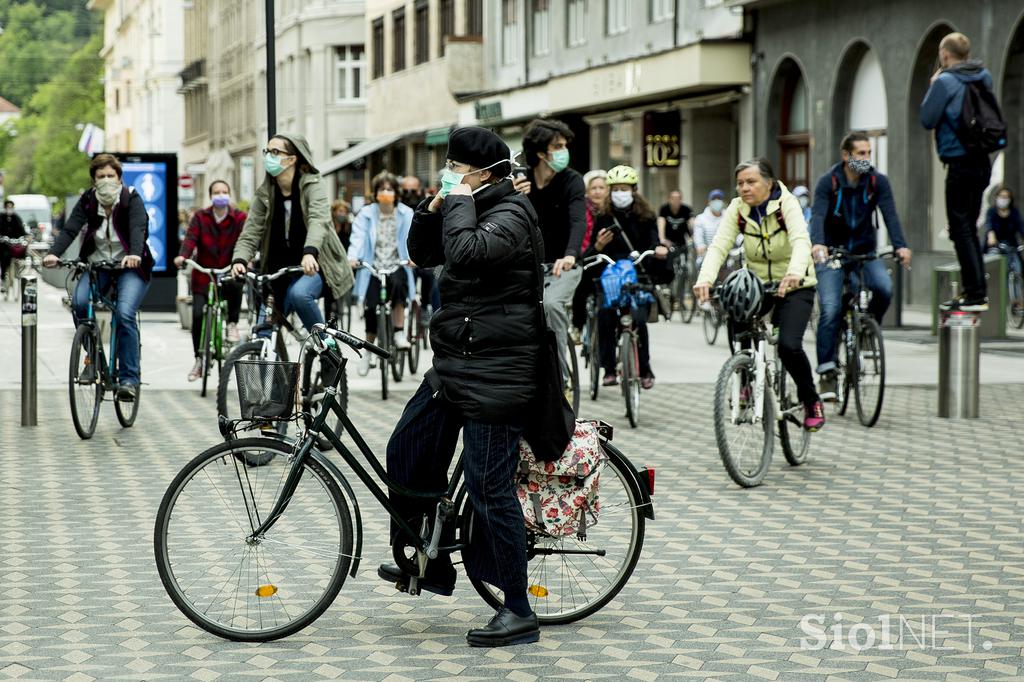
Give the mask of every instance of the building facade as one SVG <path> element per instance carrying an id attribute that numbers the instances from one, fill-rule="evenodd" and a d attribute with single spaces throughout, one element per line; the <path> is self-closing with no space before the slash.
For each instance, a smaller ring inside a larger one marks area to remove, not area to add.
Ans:
<path id="1" fill-rule="evenodd" d="M 403 175 L 414 174 L 432 185 L 443 160 L 448 133 L 458 120 L 458 97 L 481 90 L 482 84 L 482 20 L 485 3 L 481 0 L 367 0 L 366 20 L 368 80 L 366 88 L 367 112 L 366 141 L 329 159 L 324 169 L 330 172 L 346 169 L 353 171 L 351 177 L 361 176 L 366 184 L 373 174 L 384 169 Z"/>
<path id="2" fill-rule="evenodd" d="M 903 292 L 908 303 L 929 303 L 932 265 L 952 260 L 952 245 L 947 236 L 944 197 L 944 168 L 935 153 L 932 135 L 919 124 L 919 106 L 938 64 L 938 44 L 945 35 L 956 30 L 971 38 L 974 56 L 982 59 L 991 72 L 1009 127 L 1010 146 L 995 158 L 992 183 L 1005 182 L 1016 191 L 1024 180 L 1024 157 L 1020 152 L 1024 121 L 1024 8 L 1018 0 L 981 0 L 969 3 L 941 0 L 922 3 L 911 0 L 867 0 L 853 5 L 836 0 L 812 2 L 752 1 L 731 3 L 744 6 L 753 36 L 755 146 L 771 159 L 787 184 L 810 184 L 839 159 L 838 145 L 847 130 L 864 130 L 872 137 L 875 165 L 890 176 L 906 237 L 916 253 L 910 286 Z"/>
<path id="3" fill-rule="evenodd" d="M 101 54 L 105 61 L 104 81 L 106 146 L 109 151 L 124 152 L 179 152 L 184 134 L 183 100 L 177 92 L 180 81 L 179 74 L 184 66 L 183 19 L 183 3 L 157 0 L 90 0 L 88 8 L 104 13 L 104 44 Z"/>
<path id="4" fill-rule="evenodd" d="M 749 127 L 745 125 L 746 95 L 750 82 L 749 44 L 743 40 L 743 13 L 714 0 L 564 0 L 507 0 L 486 4 L 483 13 L 483 90 L 459 99 L 459 125 L 478 124 L 496 128 L 515 150 L 521 147 L 522 126 L 537 115 L 560 118 L 572 128 L 576 137 L 570 148 L 573 167 L 581 171 L 623 164 L 635 166 L 641 173 L 640 191 L 659 204 L 673 188 L 682 190 L 685 199 L 701 207 L 709 190 L 731 186 L 730 171 L 748 144 Z"/>

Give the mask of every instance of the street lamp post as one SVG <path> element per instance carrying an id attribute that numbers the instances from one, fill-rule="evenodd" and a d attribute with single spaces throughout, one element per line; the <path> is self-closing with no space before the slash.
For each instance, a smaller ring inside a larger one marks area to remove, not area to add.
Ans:
<path id="1" fill-rule="evenodd" d="M 275 43 L 274 16 L 274 0 L 265 0 L 266 49 L 267 113 L 268 138 L 276 134 L 276 102 Z"/>

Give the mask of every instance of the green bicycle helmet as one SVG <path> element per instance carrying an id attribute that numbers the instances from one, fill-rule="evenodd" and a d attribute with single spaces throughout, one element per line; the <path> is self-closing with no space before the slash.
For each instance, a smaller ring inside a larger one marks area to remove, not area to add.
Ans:
<path id="1" fill-rule="evenodd" d="M 637 171 L 632 167 L 624 165 L 620 165 L 614 167 L 607 172 L 606 183 L 609 185 L 624 184 L 631 185 L 637 185 L 639 181 L 639 176 Z"/>

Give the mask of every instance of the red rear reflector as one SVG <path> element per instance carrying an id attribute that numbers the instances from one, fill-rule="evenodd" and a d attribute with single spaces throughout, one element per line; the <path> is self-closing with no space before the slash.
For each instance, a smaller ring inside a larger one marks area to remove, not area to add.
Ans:
<path id="1" fill-rule="evenodd" d="M 652 496 L 654 494 L 655 486 L 655 469 L 647 467 L 645 469 L 647 476 L 647 480 L 648 484 L 649 492 Z"/>

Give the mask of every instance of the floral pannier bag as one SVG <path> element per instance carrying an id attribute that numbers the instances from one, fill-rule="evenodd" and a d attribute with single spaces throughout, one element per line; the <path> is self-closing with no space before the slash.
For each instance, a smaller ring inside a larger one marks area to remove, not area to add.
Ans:
<path id="1" fill-rule="evenodd" d="M 597 422 L 577 420 L 573 437 L 561 458 L 553 462 L 537 461 L 525 439 L 519 442 L 518 496 L 528 529 L 548 536 L 563 537 L 575 534 L 582 540 L 586 540 L 586 529 L 597 522 L 601 504 L 598 496 L 601 465 L 607 457 L 600 446 L 599 430 Z"/>

